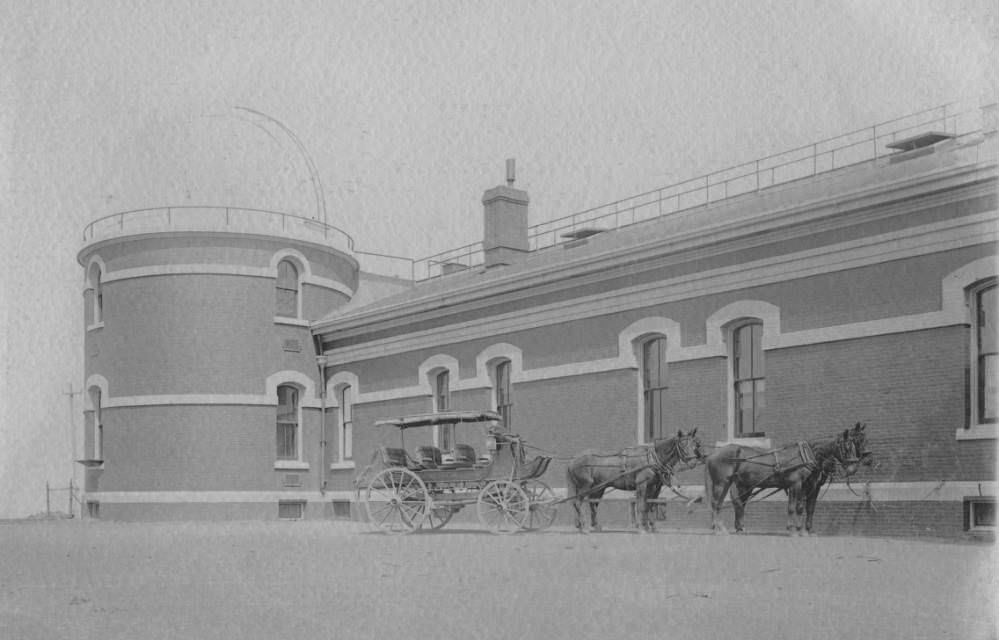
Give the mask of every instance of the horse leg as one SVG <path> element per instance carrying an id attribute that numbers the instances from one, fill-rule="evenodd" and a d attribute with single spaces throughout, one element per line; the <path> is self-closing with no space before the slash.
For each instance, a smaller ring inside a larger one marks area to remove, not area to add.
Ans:
<path id="1" fill-rule="evenodd" d="M 581 503 L 579 487 L 577 486 L 576 479 L 570 469 L 567 473 L 567 496 L 573 499 L 571 500 L 575 514 L 575 518 L 574 522 L 578 533 L 583 533 L 583 526 L 581 510 Z"/>
<path id="2" fill-rule="evenodd" d="M 800 485 L 791 485 L 788 489 L 787 518 L 787 532 L 792 537 L 800 534 L 801 528 L 800 524 L 796 519 L 796 515 L 799 511 L 800 498 L 801 490 Z"/>
<path id="3" fill-rule="evenodd" d="M 805 526 L 807 535 L 812 536 L 816 535 L 813 529 L 813 519 L 814 513 L 821 487 L 823 483 L 820 480 L 812 485 L 806 495 L 805 502 L 805 511 L 806 517 Z"/>
<path id="4" fill-rule="evenodd" d="M 705 469 L 704 483 L 705 487 L 705 498 L 711 510 L 711 529 L 716 535 L 727 534 L 727 531 L 720 520 L 720 515 L 721 501 L 718 495 L 724 496 L 727 488 L 723 487 L 721 483 L 717 483 L 712 476 L 710 465 L 706 464 Z M 719 495 L 719 488 L 721 491 Z"/>
<path id="5" fill-rule="evenodd" d="M 603 489 L 588 495 L 591 519 L 591 530 L 595 532 L 599 532 L 603 530 L 597 521 L 597 510 L 604 491 Z"/>
<path id="6" fill-rule="evenodd" d="M 752 489 L 744 489 L 735 482 L 731 487 L 730 496 L 735 516 L 734 521 L 735 533 L 741 533 L 745 531 L 744 523 L 745 507 L 752 494 Z"/>

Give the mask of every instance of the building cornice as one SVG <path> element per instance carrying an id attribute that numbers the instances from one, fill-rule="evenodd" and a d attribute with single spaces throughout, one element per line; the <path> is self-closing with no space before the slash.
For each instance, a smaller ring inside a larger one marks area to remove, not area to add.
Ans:
<path id="1" fill-rule="evenodd" d="M 963 197 L 970 198 L 995 192 L 996 163 L 951 168 L 859 190 L 834 198 L 824 198 L 775 211 L 771 208 L 735 221 L 705 226 L 696 230 L 613 248 L 603 252 L 568 259 L 557 264 L 540 266 L 528 272 L 518 271 L 483 282 L 472 282 L 444 292 L 436 291 L 422 298 L 412 298 L 395 305 L 318 322 L 313 325 L 313 332 L 341 339 L 382 331 L 522 299 L 556 292 L 742 250 L 899 215 L 953 201 L 955 189 L 961 188 Z M 727 207 L 736 212 L 757 196 L 771 198 L 775 195 L 768 191 L 723 201 L 716 208 L 720 211 Z M 654 229 L 655 222 L 650 221 L 619 232 L 628 234 L 633 229 Z"/>
<path id="2" fill-rule="evenodd" d="M 986 213 L 910 228 L 901 231 L 701 272 L 556 303 L 535 306 L 531 309 L 494 315 L 487 318 L 449 324 L 446 331 L 435 328 L 408 332 L 351 346 L 335 347 L 327 352 L 338 362 L 350 362 L 475 339 L 487 338 L 522 330 L 652 306 L 702 296 L 872 265 L 889 261 L 999 241 L 995 213 Z M 914 315 L 908 321 L 894 320 L 856 323 L 857 331 L 848 331 L 840 326 L 784 334 L 780 347 L 885 333 L 900 331 L 946 326 L 960 321 L 948 310 Z M 706 347 L 691 346 L 688 359 L 716 355 L 714 348 L 702 353 Z"/>

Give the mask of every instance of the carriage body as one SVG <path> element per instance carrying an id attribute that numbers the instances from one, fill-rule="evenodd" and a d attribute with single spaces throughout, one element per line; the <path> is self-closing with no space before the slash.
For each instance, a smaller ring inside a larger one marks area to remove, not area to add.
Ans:
<path id="1" fill-rule="evenodd" d="M 399 429 L 400 447 L 381 446 L 374 452 L 371 462 L 354 481 L 371 523 L 387 533 L 407 533 L 420 529 L 437 529 L 444 526 L 454 514 L 467 506 L 475 505 L 481 523 L 496 533 L 509 533 L 517 530 L 544 528 L 552 523 L 555 513 L 555 497 L 550 488 L 538 479 L 546 470 L 551 460 L 550 456 L 536 456 L 528 461 L 522 439 L 500 427 L 501 415 L 490 411 L 447 411 L 412 415 L 376 421 L 376 427 Z M 447 425 L 464 432 L 466 442 L 471 432 L 478 431 L 485 447 L 478 450 L 467 444 L 456 444 L 446 452 L 430 442 L 430 427 Z M 418 433 L 419 445 L 407 450 L 406 433 Z"/>

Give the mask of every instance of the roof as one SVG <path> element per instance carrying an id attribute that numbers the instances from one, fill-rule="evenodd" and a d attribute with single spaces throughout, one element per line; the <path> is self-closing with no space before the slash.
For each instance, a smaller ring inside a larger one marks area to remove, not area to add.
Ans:
<path id="1" fill-rule="evenodd" d="M 445 411 L 425 414 L 418 414 L 379 420 L 375 422 L 375 426 L 391 426 L 403 429 L 430 426 L 440 424 L 473 423 L 496 421 L 502 420 L 500 415 L 491 411 Z"/>

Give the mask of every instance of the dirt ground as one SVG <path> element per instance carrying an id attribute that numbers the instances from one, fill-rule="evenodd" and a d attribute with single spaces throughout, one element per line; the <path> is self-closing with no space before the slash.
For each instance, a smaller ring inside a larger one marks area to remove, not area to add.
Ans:
<path id="1" fill-rule="evenodd" d="M 564 528 L 499 537 L 467 527 L 392 537 L 370 532 L 359 522 L 126 523 L 66 521 L 0 524 L 0 637 L 21 640 L 194 638 L 566 638 L 775 639 L 996 638 L 997 564 L 993 545 L 847 537 L 792 538 L 770 535 L 713 536 L 703 533 L 664 531 L 649 535 L 620 531 L 581 535 Z"/>

